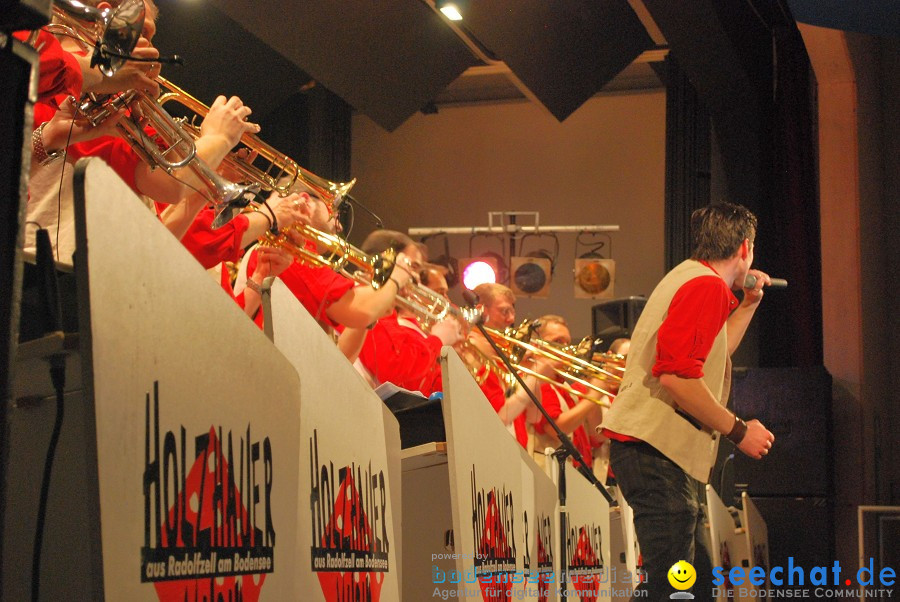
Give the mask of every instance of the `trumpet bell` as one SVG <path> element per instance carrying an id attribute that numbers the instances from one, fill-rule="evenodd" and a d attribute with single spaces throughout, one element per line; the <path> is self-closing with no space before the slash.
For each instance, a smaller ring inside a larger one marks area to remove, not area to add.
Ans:
<path id="1" fill-rule="evenodd" d="M 249 205 L 261 188 L 256 183 L 244 185 L 222 180 L 221 184 L 217 186 L 218 196 L 213 202 L 215 209 L 215 216 L 211 226 L 214 230 L 225 225 L 241 213 L 243 209 Z"/>
<path id="2" fill-rule="evenodd" d="M 377 289 L 384 285 L 389 279 L 395 266 L 396 260 L 396 253 L 393 248 L 388 248 L 385 252 L 372 258 L 372 267 L 371 284 L 373 288 Z"/>

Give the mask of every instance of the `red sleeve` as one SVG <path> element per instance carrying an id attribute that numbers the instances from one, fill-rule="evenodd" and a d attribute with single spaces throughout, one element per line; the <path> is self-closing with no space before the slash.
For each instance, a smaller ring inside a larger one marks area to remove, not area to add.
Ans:
<path id="1" fill-rule="evenodd" d="M 658 332 L 657 345 L 657 358 L 652 370 L 653 376 L 658 377 L 662 374 L 673 374 L 683 378 L 695 379 L 703 377 L 703 366 L 715 339 L 725 323 L 731 310 L 736 306 L 737 300 L 720 277 L 712 275 L 695 278 L 682 285 L 671 301 L 666 317 Z"/>
<path id="2" fill-rule="evenodd" d="M 328 307 L 339 299 L 356 285 L 353 281 L 335 272 L 329 267 L 310 266 L 295 260 L 279 277 L 317 321 L 324 322 L 333 327 L 338 324 L 327 316 L 326 311 Z"/>
<path id="3" fill-rule="evenodd" d="M 49 104 L 41 102 L 35 103 L 34 111 L 33 126 L 35 130 L 42 124 L 50 120 L 56 112 L 57 108 Z"/>
<path id="4" fill-rule="evenodd" d="M 480 388 L 487 398 L 494 410 L 499 413 L 500 409 L 505 405 L 506 397 L 504 387 L 502 382 L 498 375 L 492 370 L 488 370 L 487 365 L 483 365 L 478 374 L 480 379 L 486 370 L 488 372 L 481 384 Z"/>
<path id="5" fill-rule="evenodd" d="M 35 43 L 35 47 L 39 54 L 39 70 L 38 101 L 48 103 L 57 108 L 67 96 L 71 95 L 77 99 L 81 96 L 83 81 L 83 75 L 79 64 L 74 55 L 64 50 L 54 34 L 41 30 Z M 14 37 L 24 42 L 31 35 L 30 31 L 14 33 Z"/>
<path id="6" fill-rule="evenodd" d="M 70 145 L 67 152 L 73 161 L 86 156 L 93 156 L 102 158 L 129 186 L 137 194 L 142 194 L 137 189 L 135 179 L 135 170 L 141 160 L 124 139 L 111 136 L 104 136 L 95 139 Z"/>
<path id="7" fill-rule="evenodd" d="M 215 214 L 211 209 L 204 208 L 198 214 L 185 234 L 181 242 L 206 270 L 222 262 L 236 262 L 240 260 L 243 252 L 241 245 L 242 238 L 249 226 L 249 219 L 243 215 L 239 215 L 218 229 L 213 229 L 212 224 Z"/>
<path id="8" fill-rule="evenodd" d="M 559 417 L 562 412 L 562 402 L 559 391 L 549 383 L 542 383 L 540 386 L 540 399 L 541 403 L 551 418 L 555 419 Z M 536 432 L 543 432 L 545 427 L 548 426 L 546 419 L 542 415 L 539 421 L 534 427 Z"/>
<path id="9" fill-rule="evenodd" d="M 424 337 L 414 330 L 398 323 L 396 313 L 378 321 L 366 338 L 359 359 L 378 382 L 390 382 L 407 389 L 420 391 L 427 396 L 433 392 L 435 373 L 438 366 L 437 360 L 442 346 L 441 340 L 434 336 Z"/>

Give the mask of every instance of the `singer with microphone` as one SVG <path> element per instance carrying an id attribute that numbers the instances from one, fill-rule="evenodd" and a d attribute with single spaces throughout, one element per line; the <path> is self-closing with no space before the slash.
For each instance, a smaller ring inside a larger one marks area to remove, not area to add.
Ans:
<path id="1" fill-rule="evenodd" d="M 682 559 L 692 564 L 700 578 L 711 576 L 710 559 L 703 543 L 699 511 L 703 487 L 710 475 L 720 437 L 725 436 L 745 454 L 759 460 L 771 449 L 775 436 L 757 420 L 745 421 L 725 409 L 730 387 L 731 356 L 739 344 L 772 278 L 752 267 L 757 218 L 742 206 L 722 202 L 696 210 L 691 217 L 693 256 L 669 272 L 651 294 L 633 333 L 624 378 L 615 401 L 602 423 L 603 432 L 611 441 L 611 465 L 624 497 L 633 508 L 635 527 L 648 577 L 634 598 L 664 600 L 672 593 L 665 575 L 671 566 Z M 696 589 L 701 598 L 709 597 L 710 591 L 698 582 Z M 739 301 L 731 289 L 743 290 L 743 299 Z"/>

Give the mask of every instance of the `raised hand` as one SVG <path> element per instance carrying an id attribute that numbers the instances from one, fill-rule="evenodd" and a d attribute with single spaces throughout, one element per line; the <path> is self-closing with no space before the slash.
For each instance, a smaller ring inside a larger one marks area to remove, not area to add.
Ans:
<path id="1" fill-rule="evenodd" d="M 260 126 L 246 120 L 253 111 L 236 96 L 227 99 L 221 95 L 215 99 L 201 125 L 201 137 L 217 138 L 225 141 L 228 149 L 233 148 L 240 140 L 244 133 L 257 134 L 260 130 Z"/>
<path id="2" fill-rule="evenodd" d="M 293 193 L 285 197 L 279 197 L 277 193 L 270 196 L 267 202 L 274 212 L 279 228 L 284 228 L 296 223 L 300 223 L 306 225 L 310 225 L 311 221 L 311 210 L 307 202 L 305 202 L 304 195 L 308 199 L 308 195 Z"/>

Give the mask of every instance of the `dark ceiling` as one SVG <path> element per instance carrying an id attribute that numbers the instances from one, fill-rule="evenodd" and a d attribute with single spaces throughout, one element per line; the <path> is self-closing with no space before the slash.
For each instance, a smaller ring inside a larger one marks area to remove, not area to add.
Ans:
<path id="1" fill-rule="evenodd" d="M 450 98 L 467 99 L 478 82 L 514 81 L 520 95 L 538 103 L 561 122 L 618 76 L 639 66 L 672 54 L 723 127 L 749 129 L 771 87 L 773 63 L 772 40 L 777 28 L 793 27 L 792 9 L 814 24 L 880 33 L 897 31 L 900 14 L 892 0 L 689 0 L 462 0 L 464 32 L 487 53 L 476 53 L 434 8 L 434 0 L 312 0 L 285 2 L 278 0 L 157 0 L 161 10 L 156 44 L 164 54 L 178 53 L 186 58 L 186 66 L 167 68 L 165 75 L 209 104 L 216 94 L 239 94 L 260 118 L 273 112 L 313 79 L 390 132 L 418 111 Z M 485 91 L 486 100 L 508 93 Z M 458 82 L 469 79 L 468 90 Z"/>
<path id="2" fill-rule="evenodd" d="M 273 0 L 157 0 L 161 10 L 156 44 L 163 52 L 183 54 L 188 63 L 182 68 L 167 69 L 166 75 L 207 102 L 217 93 L 238 93 L 259 113 L 266 114 L 313 78 L 389 131 L 435 100 L 469 68 L 484 63 L 424 0 L 292 2 Z M 525 92 L 558 119 L 563 120 L 655 44 L 626 0 L 489 0 L 465 4 L 465 27 L 527 88 Z"/>

